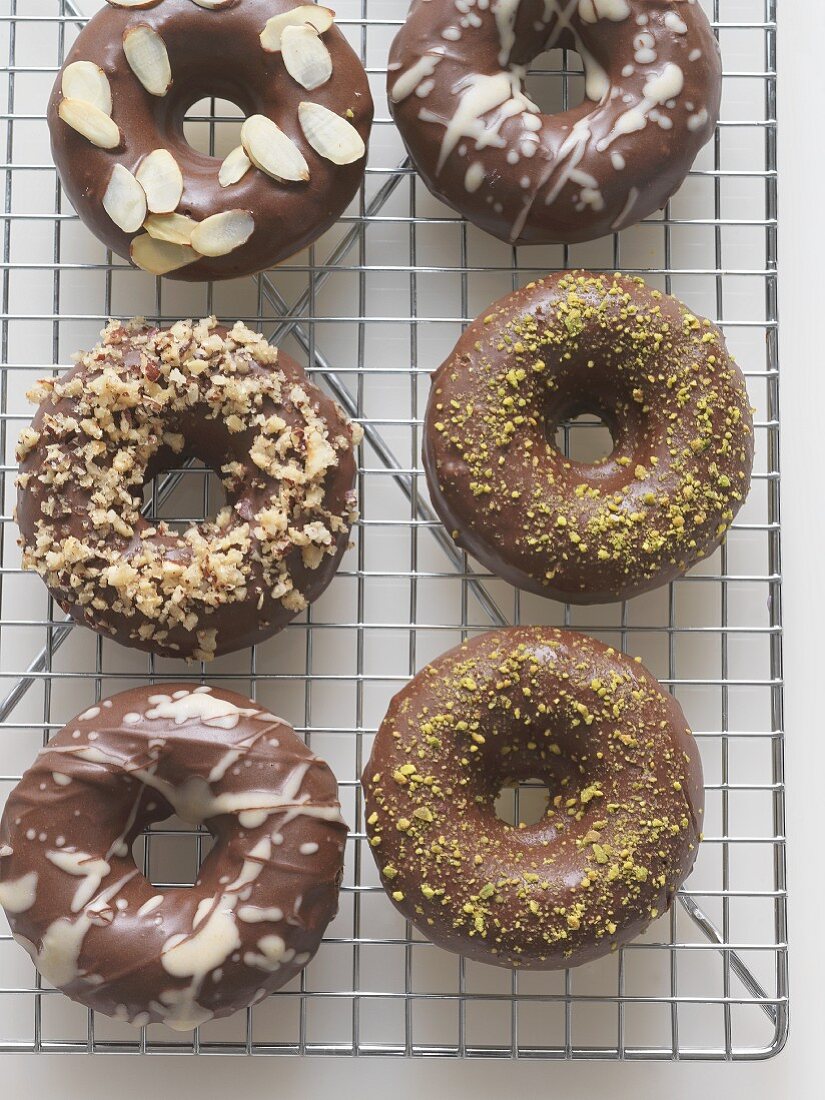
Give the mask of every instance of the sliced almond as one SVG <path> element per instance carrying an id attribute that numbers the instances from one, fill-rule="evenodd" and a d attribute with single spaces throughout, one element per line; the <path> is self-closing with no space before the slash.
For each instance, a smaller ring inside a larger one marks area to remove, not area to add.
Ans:
<path id="1" fill-rule="evenodd" d="M 281 48 L 284 64 L 290 76 L 306 90 L 314 90 L 327 82 L 332 74 L 332 61 L 329 51 L 320 38 L 316 29 L 308 24 L 298 26 L 288 26 L 283 29 L 281 40 Z"/>
<path id="2" fill-rule="evenodd" d="M 161 276 L 190 264 L 199 259 L 198 253 L 189 246 L 158 240 L 146 233 L 134 238 L 131 243 L 130 252 L 131 259 L 137 266 L 153 275 Z"/>
<path id="3" fill-rule="evenodd" d="M 183 178 L 180 168 L 171 153 L 164 149 L 157 149 L 144 158 L 136 172 L 136 177 L 146 193 L 148 210 L 154 213 L 170 213 L 175 210 L 181 199 L 183 190 Z"/>
<path id="4" fill-rule="evenodd" d="M 190 245 L 192 234 L 198 223 L 188 216 L 175 213 L 168 214 L 150 214 L 143 224 L 146 230 L 154 239 L 182 245 Z"/>
<path id="5" fill-rule="evenodd" d="M 114 165 L 107 188 L 102 201 L 105 210 L 114 223 L 126 233 L 134 233 L 142 226 L 147 213 L 146 195 L 142 187 L 133 174 L 120 163 Z"/>
<path id="6" fill-rule="evenodd" d="M 308 142 L 319 155 L 338 165 L 353 163 L 365 155 L 366 149 L 364 142 L 357 130 L 345 119 L 321 105 L 313 102 L 300 102 L 298 110 L 299 122 Z"/>
<path id="7" fill-rule="evenodd" d="M 161 0 L 106 0 L 110 5 L 117 8 L 138 9 L 147 9 L 156 5 Z"/>
<path id="8" fill-rule="evenodd" d="M 218 180 L 221 187 L 226 187 L 237 183 L 246 173 L 252 167 L 252 163 L 245 152 L 242 146 L 238 146 L 230 152 L 224 160 L 219 170 Z"/>
<path id="9" fill-rule="evenodd" d="M 202 8 L 208 10 L 219 10 L 233 5 L 239 1 L 237 0 L 192 0 L 193 3 Z"/>
<path id="10" fill-rule="evenodd" d="M 223 256 L 242 246 L 250 237 L 254 229 L 254 219 L 249 211 L 237 209 L 218 213 L 209 217 L 198 223 L 191 237 L 191 245 L 200 254 L 210 257 Z"/>
<path id="11" fill-rule="evenodd" d="M 83 136 L 94 145 L 106 149 L 114 149 L 120 144 L 121 138 L 119 128 L 109 116 L 91 103 L 81 100 L 66 98 L 61 101 L 58 108 L 59 117 L 68 125 Z"/>
<path id="12" fill-rule="evenodd" d="M 61 79 L 61 89 L 64 97 L 83 101 L 92 104 L 109 117 L 112 112 L 112 97 L 109 81 L 104 71 L 92 62 L 78 61 L 67 66 L 63 71 Z"/>
<path id="13" fill-rule="evenodd" d="M 162 38 L 154 29 L 144 24 L 128 28 L 123 37 L 123 49 L 130 67 L 143 86 L 150 94 L 160 97 L 165 95 L 172 82 L 171 68 L 167 51 Z"/>
<path id="14" fill-rule="evenodd" d="M 331 9 L 314 4 L 303 4 L 269 19 L 260 35 L 260 39 L 263 49 L 269 52 L 279 52 L 282 47 L 282 35 L 285 28 L 292 26 L 311 25 L 320 35 L 328 30 L 334 21 L 335 12 Z"/>
<path id="15" fill-rule="evenodd" d="M 261 115 L 253 115 L 245 120 L 241 130 L 242 147 L 254 165 L 262 171 L 278 180 L 285 181 L 305 181 L 309 179 L 309 168 L 301 152 L 292 140 L 268 117 Z"/>

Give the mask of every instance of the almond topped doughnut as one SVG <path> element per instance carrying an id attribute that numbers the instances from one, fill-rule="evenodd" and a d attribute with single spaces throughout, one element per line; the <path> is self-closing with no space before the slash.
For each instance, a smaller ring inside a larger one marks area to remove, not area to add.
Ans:
<path id="1" fill-rule="evenodd" d="M 164 330 L 140 320 L 109 323 L 100 342 L 59 379 L 46 379 L 28 396 L 40 404 L 32 423 L 20 435 L 17 517 L 22 538 L 24 568 L 38 571 L 58 604 L 77 621 L 122 643 L 162 655 L 204 660 L 259 642 L 280 630 L 327 587 L 346 548 L 355 515 L 355 447 L 363 434 L 333 401 L 313 385 L 297 363 L 239 322 L 228 330 L 212 318 L 195 323 L 183 320 Z M 141 515 L 143 486 L 154 476 L 191 458 L 200 459 L 221 478 L 228 500 L 215 517 L 176 533 L 163 521 L 152 524 Z"/>
<path id="2" fill-rule="evenodd" d="M 337 906 L 347 828 L 341 816 L 336 780 L 328 766 L 310 752 L 286 723 L 246 697 L 222 689 L 175 683 L 131 689 L 85 710 L 49 741 L 7 800 L 0 825 L 0 898 L 16 940 L 27 949 L 42 976 L 77 1002 L 138 1027 L 159 1021 L 176 1030 L 188 1030 L 257 1002 L 290 980 L 314 955 Z M 174 815 L 189 825 L 205 825 L 215 840 L 191 888 L 156 888 L 136 866 L 131 847 L 141 831 Z"/>
<path id="3" fill-rule="evenodd" d="M 497 301 L 466 330 L 446 362 L 435 372 L 425 420 L 424 463 L 433 505 L 458 544 L 497 574 L 520 588 L 564 601 L 590 603 L 624 600 L 673 580 L 716 548 L 748 494 L 753 457 L 753 421 L 743 376 L 728 352 L 720 329 L 671 296 L 647 287 L 640 277 L 572 272 L 547 276 Z M 560 422 L 584 413 L 598 415 L 611 431 L 613 450 L 593 464 L 574 461 L 558 451 L 553 441 Z"/>
<path id="4" fill-rule="evenodd" d="M 268 269 L 313 242 L 338 219 L 362 182 L 373 106 L 364 66 L 334 23 L 334 13 L 326 7 L 284 0 L 110 0 L 79 33 L 55 82 L 47 113 L 53 156 L 64 189 L 81 219 L 106 246 L 151 273 L 187 280 L 225 279 Z M 184 117 L 197 101 L 214 96 L 235 103 L 245 114 L 239 145 L 223 159 L 193 149 L 184 132 Z"/>
<path id="5" fill-rule="evenodd" d="M 368 835 L 385 889 L 401 913 L 438 946 L 490 964 L 528 969 L 553 969 L 574 966 L 606 954 L 636 936 L 667 909 L 693 865 L 699 841 L 704 802 L 701 760 L 680 706 L 639 663 L 587 636 L 545 627 L 520 627 L 487 632 L 449 651 L 427 666 L 394 698 L 377 735 L 363 778 Z M 536 824 L 512 826 L 496 816 L 495 801 L 502 787 L 537 778 L 550 789 L 546 812 Z"/>
<path id="6" fill-rule="evenodd" d="M 717 124 L 721 94 L 721 64 L 718 44 L 700 4 L 691 0 L 414 0 L 406 23 L 397 35 L 390 54 L 388 89 L 391 111 L 419 174 L 433 193 L 472 222 L 501 239 L 516 244 L 588 241 L 637 222 L 663 206 L 678 188 Z M 558 114 L 543 114 L 526 91 L 526 74 L 532 62 L 546 51 L 559 47 L 578 51 L 585 70 L 585 100 Z"/>

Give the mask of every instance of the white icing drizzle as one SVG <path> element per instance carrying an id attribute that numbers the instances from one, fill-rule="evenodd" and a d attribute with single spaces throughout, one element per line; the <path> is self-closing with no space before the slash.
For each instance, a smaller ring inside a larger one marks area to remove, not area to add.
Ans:
<path id="1" fill-rule="evenodd" d="M 647 31 L 642 31 L 634 39 L 634 58 L 637 63 L 641 65 L 650 64 L 657 60 L 657 54 L 655 49 L 656 41 L 655 37 Z"/>
<path id="2" fill-rule="evenodd" d="M 36 871 L 31 871 L 16 879 L 0 882 L 0 904 L 8 913 L 15 914 L 27 911 L 35 904 L 38 875 Z"/>
<path id="3" fill-rule="evenodd" d="M 420 83 L 434 73 L 437 66 L 443 58 L 444 48 L 436 47 L 435 49 L 424 55 L 412 66 L 395 81 L 391 93 L 391 100 L 396 103 L 401 102 L 415 91 Z"/>
<path id="4" fill-rule="evenodd" d="M 210 784 L 218 782 L 222 779 L 231 766 L 252 749 L 260 738 L 265 736 L 268 730 L 263 729 L 250 735 L 246 738 L 238 742 L 224 753 L 217 763 L 212 767 L 207 780 Z M 267 719 L 273 722 L 280 721 L 272 715 L 266 715 Z"/>
<path id="5" fill-rule="evenodd" d="M 304 842 L 299 847 L 299 851 L 301 855 L 309 856 L 315 854 L 319 851 L 319 845 L 315 842 Z"/>
<path id="6" fill-rule="evenodd" d="M 238 919 L 246 923 L 278 922 L 283 920 L 284 914 L 280 908 L 276 907 L 260 907 L 252 905 L 243 905 L 238 908 L 237 913 Z"/>
<path id="7" fill-rule="evenodd" d="M 504 147 L 505 143 L 498 133 L 506 120 L 526 111 L 538 112 L 538 108 L 522 91 L 520 73 L 514 70 L 490 75 L 473 74 L 466 80 L 453 116 L 446 120 L 424 109 L 419 113 L 422 119 L 439 123 L 445 127 L 437 167 L 439 172 L 449 156 L 463 138 L 472 139 L 478 151 L 488 146 Z M 490 122 L 484 122 L 484 116 L 495 111 L 496 115 Z"/>
<path id="8" fill-rule="evenodd" d="M 164 894 L 155 894 L 140 906 L 137 911 L 137 915 L 141 917 L 145 916 L 152 912 L 164 901 Z"/>
<path id="9" fill-rule="evenodd" d="M 289 962 L 295 955 L 294 949 L 286 948 L 284 939 L 276 934 L 269 934 L 258 941 L 257 946 L 260 953 L 248 951 L 244 953 L 244 962 L 249 966 L 254 966 L 269 972 L 273 972 L 279 969 L 283 963 Z"/>
<path id="10" fill-rule="evenodd" d="M 77 721 L 89 721 L 99 716 L 101 712 L 101 708 L 98 706 L 93 706 L 78 716 Z"/>
<path id="11" fill-rule="evenodd" d="M 688 28 L 686 24 L 675 11 L 668 11 L 664 17 L 664 24 L 668 29 L 674 33 L 682 35 L 687 34 Z"/>
<path id="12" fill-rule="evenodd" d="M 681 92 L 684 84 L 684 75 L 682 69 L 674 63 L 668 62 L 660 74 L 652 75 L 643 87 L 643 99 L 636 105 L 619 116 L 611 133 L 597 145 L 598 151 L 604 151 L 621 135 L 636 132 L 645 128 L 649 116 L 654 109 L 672 99 L 676 99 Z"/>
<path id="13" fill-rule="evenodd" d="M 492 8 L 498 32 L 500 47 L 498 57 L 499 64 L 503 67 L 508 64 L 513 46 L 515 42 L 515 23 L 521 0 L 496 0 Z"/>
<path id="14" fill-rule="evenodd" d="M 226 751 L 210 771 L 207 782 L 211 784 L 219 781 L 224 777 L 227 771 L 243 754 L 243 748 L 239 747 L 235 747 Z"/>
<path id="15" fill-rule="evenodd" d="M 161 964 L 171 976 L 190 979 L 189 985 L 182 990 L 174 990 L 159 994 L 166 1025 L 178 1030 L 188 1030 L 206 1021 L 212 1014 L 197 1003 L 197 996 L 206 977 L 219 968 L 242 945 L 234 913 L 242 891 L 253 883 L 271 857 L 272 844 L 270 836 L 263 836 L 244 858 L 238 877 L 215 897 L 203 899 L 198 906 L 191 933 L 179 933 L 168 938 L 161 949 Z"/>
<path id="16" fill-rule="evenodd" d="M 622 211 L 612 224 L 611 228 L 614 230 L 619 230 L 629 221 L 630 215 L 639 197 L 640 193 L 639 189 L 635 187 L 631 187 L 629 191 L 626 203 Z"/>
<path id="17" fill-rule="evenodd" d="M 599 102 L 606 96 L 609 90 L 609 80 L 605 71 L 585 46 L 571 20 L 579 0 L 572 0 L 565 8 L 561 6 L 562 0 L 545 0 L 544 22 L 548 24 L 554 15 L 557 21 L 552 34 L 544 46 L 545 51 L 552 49 L 558 41 L 563 31 L 567 30 L 574 40 L 574 48 L 581 56 L 585 74 L 585 93 L 588 99 Z"/>
<path id="18" fill-rule="evenodd" d="M 69 875 L 81 877 L 83 881 L 77 887 L 71 903 L 71 911 L 77 913 L 87 905 L 98 890 L 103 880 L 109 873 L 111 869 L 109 864 L 106 860 L 96 857 L 85 851 L 63 849 L 45 851 L 46 858 L 57 867 Z"/>
<path id="19" fill-rule="evenodd" d="M 485 177 L 485 170 L 482 161 L 474 161 L 466 170 L 464 183 L 465 189 L 470 193 L 475 192 L 481 185 Z"/>
<path id="20" fill-rule="evenodd" d="M 190 720 L 198 720 L 205 725 L 229 730 L 236 727 L 241 716 L 250 717 L 256 713 L 256 708 L 239 708 L 229 700 L 217 698 L 208 694 L 188 691 L 175 693 L 175 697 L 167 695 L 156 695 L 149 697 L 149 702 L 153 704 L 152 708 L 146 711 L 145 717 L 150 720 L 161 718 L 174 720 L 176 725 L 181 725 Z"/>
<path id="21" fill-rule="evenodd" d="M 133 825 L 137 815 L 144 791 L 143 787 L 141 787 L 131 807 L 121 832 L 112 843 L 106 853 L 105 858 L 108 861 L 113 855 L 123 858 L 128 854 L 128 846 L 125 840 Z"/>
<path id="22" fill-rule="evenodd" d="M 208 818 L 228 813 L 237 814 L 242 827 L 253 829 L 264 823 L 274 813 L 287 813 L 289 820 L 300 815 L 327 821 L 344 823 L 338 805 L 319 805 L 309 801 L 309 796 L 298 797 L 306 772 L 315 762 L 315 758 L 300 763 L 292 769 L 279 792 L 250 791 L 213 793 L 205 779 L 193 775 L 177 786 L 157 776 L 153 768 L 136 768 L 118 755 L 91 745 L 72 746 L 46 746 L 40 753 L 67 753 L 94 763 L 115 764 L 146 785 L 159 791 L 170 804 L 175 814 L 188 824 L 201 824 Z"/>
<path id="23" fill-rule="evenodd" d="M 68 985 L 83 975 L 77 965 L 85 936 L 94 923 L 109 923 L 112 917 L 105 915 L 109 901 L 116 896 L 125 883 L 138 874 L 137 869 L 125 875 L 95 897 L 86 907 L 85 911 L 74 920 L 61 916 L 50 924 L 43 936 L 39 951 L 31 944 L 19 937 L 31 954 L 37 968 L 43 977 L 53 985 L 60 988 Z"/>
<path id="24" fill-rule="evenodd" d="M 553 203 L 569 181 L 579 182 L 588 187 L 596 187 L 596 182 L 592 176 L 578 173 L 578 165 L 583 157 L 591 136 L 587 116 L 577 122 L 559 150 L 558 158 L 559 162 L 566 162 L 557 177 L 545 200 L 548 205 Z"/>
<path id="25" fill-rule="evenodd" d="M 687 125 L 689 130 L 692 132 L 699 130 L 707 124 L 709 118 L 708 111 L 704 108 L 695 113 L 690 115 Z"/>
<path id="26" fill-rule="evenodd" d="M 626 0 L 579 0 L 579 8 L 578 13 L 583 22 L 595 23 L 601 19 L 605 19 L 617 22 L 622 21 L 630 15 L 630 8 Z"/>

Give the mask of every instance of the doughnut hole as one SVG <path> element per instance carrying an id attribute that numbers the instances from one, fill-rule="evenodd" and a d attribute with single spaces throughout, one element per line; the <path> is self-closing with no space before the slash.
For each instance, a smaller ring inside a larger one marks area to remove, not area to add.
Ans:
<path id="1" fill-rule="evenodd" d="M 518 782 L 514 781 L 505 782 L 495 799 L 495 812 L 498 819 L 508 825 L 521 828 L 536 825 L 541 822 L 547 811 L 550 797 L 549 787 L 539 778 L 532 778 Z"/>
<path id="2" fill-rule="evenodd" d="M 254 433 L 230 433 L 220 419 L 204 419 L 199 409 L 169 420 L 165 426 L 170 433 L 184 437 L 183 449 L 176 453 L 170 446 L 162 445 L 151 457 L 144 472 L 142 495 L 144 505 L 149 504 L 148 524 L 162 519 L 171 531 L 179 535 L 191 526 L 200 525 L 206 531 L 213 524 L 219 512 L 227 505 L 235 505 L 247 490 L 239 487 L 235 493 L 227 493 L 220 474 L 220 466 L 224 463 L 247 460 Z M 157 488 L 170 475 L 175 481 L 160 507 L 157 500 Z"/>
<path id="3" fill-rule="evenodd" d="M 209 96 L 197 100 L 186 110 L 183 120 L 183 135 L 189 146 L 198 153 L 221 160 L 240 144 L 240 131 L 245 118 L 245 112 L 237 103 L 230 99 Z"/>
<path id="4" fill-rule="evenodd" d="M 136 867 L 151 884 L 159 890 L 192 887 L 196 884 L 201 865 L 215 844 L 215 837 L 204 827 L 196 829 L 172 815 L 152 824 L 140 832 L 133 842 L 131 850 Z"/>
<path id="5" fill-rule="evenodd" d="M 627 481 L 627 468 L 633 466 L 650 442 L 651 425 L 649 416 L 617 377 L 615 389 L 611 391 L 589 392 L 579 371 L 559 376 L 557 387 L 545 398 L 541 412 L 544 438 L 549 446 L 549 456 L 554 465 L 559 463 L 568 477 L 603 483 L 605 478 L 622 484 Z"/>
<path id="6" fill-rule="evenodd" d="M 558 810 L 570 798 L 577 798 L 580 789 L 591 781 L 567 755 L 562 738 L 533 742 L 530 738 L 512 737 L 503 756 L 496 750 L 497 738 L 490 738 L 482 751 L 491 772 L 486 781 L 481 813 L 483 818 L 490 821 L 490 815 L 508 831 L 513 830 L 524 833 L 526 838 L 532 833 L 544 836 L 550 824 L 559 825 Z"/>
<path id="7" fill-rule="evenodd" d="M 529 98 L 537 105 L 543 114 L 554 115 L 579 106 L 585 100 L 585 81 L 581 57 L 575 50 L 555 48 L 539 54 L 530 62 L 524 84 L 524 89 Z"/>
<path id="8" fill-rule="evenodd" d="M 180 534 L 193 524 L 213 522 L 216 516 L 227 503 L 227 495 L 224 485 L 213 469 L 201 460 L 195 460 L 184 467 L 183 462 L 175 462 L 152 478 L 147 479 L 143 487 L 143 506 L 148 507 L 150 523 L 163 520 L 170 529 Z M 161 501 L 158 495 L 159 488 L 167 475 L 177 478 L 177 482 Z"/>
<path id="9" fill-rule="evenodd" d="M 548 441 L 560 452 L 577 463 L 593 465 L 603 462 L 613 453 L 615 446 L 611 429 L 604 416 L 597 412 L 591 413 L 583 412 L 567 418 L 556 425 L 551 438 L 549 433 L 553 426 L 548 424 Z"/>
<path id="10" fill-rule="evenodd" d="M 200 39 L 197 51 L 192 44 L 168 33 L 165 39 L 175 80 L 158 108 L 161 112 L 160 124 L 172 152 L 176 146 L 204 168 L 214 169 L 213 160 L 221 161 L 234 148 L 240 144 L 240 130 L 245 118 L 261 109 L 261 103 L 246 73 L 236 69 L 219 34 L 211 36 L 206 44 Z"/>
<path id="11" fill-rule="evenodd" d="M 585 394 L 577 396 L 556 392 L 547 403 L 543 411 L 544 433 L 546 441 L 554 451 L 577 464 L 591 466 L 602 464 L 612 457 L 618 457 L 618 451 L 622 449 L 624 433 L 615 409 L 608 406 L 610 399 L 602 400 Z"/>

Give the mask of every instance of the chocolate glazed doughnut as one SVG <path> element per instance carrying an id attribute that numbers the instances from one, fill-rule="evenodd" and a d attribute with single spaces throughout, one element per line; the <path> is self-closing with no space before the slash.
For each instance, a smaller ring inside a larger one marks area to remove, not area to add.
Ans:
<path id="1" fill-rule="evenodd" d="M 716 548 L 748 493 L 753 457 L 753 423 L 744 378 L 728 353 L 720 330 L 673 297 L 647 287 L 640 278 L 574 272 L 549 276 L 497 301 L 465 331 L 448 360 L 435 372 L 425 420 L 424 463 L 433 505 L 459 545 L 508 582 L 538 594 L 577 604 L 625 600 L 674 579 Z M 593 464 L 566 458 L 552 443 L 559 422 L 582 413 L 598 414 L 612 432 L 613 453 Z"/>
<path id="2" fill-rule="evenodd" d="M 369 839 L 386 891 L 402 914 L 436 945 L 493 965 L 531 969 L 554 969 L 577 965 L 606 954 L 639 934 L 668 908 L 695 861 L 704 805 L 701 760 L 679 705 L 639 663 L 588 637 L 554 629 L 524 627 L 488 632 L 446 653 L 420 672 L 394 699 L 378 733 L 363 777 Z M 536 778 L 549 786 L 548 810 L 537 824 L 513 826 L 496 817 L 495 802 L 501 787 Z"/>
<path id="3" fill-rule="evenodd" d="M 98 344 L 61 378 L 43 380 L 28 397 L 40 404 L 31 426 L 22 431 L 17 453 L 20 464 L 16 517 L 20 527 L 24 567 L 38 571 L 60 606 L 74 619 L 124 644 L 167 656 L 204 660 L 259 642 L 279 631 L 327 587 L 347 546 L 355 516 L 355 448 L 363 433 L 329 397 L 310 383 L 300 365 L 239 322 L 230 330 L 210 318 L 160 329 L 140 320 L 110 323 Z M 198 457 L 221 478 L 228 500 L 215 517 L 176 533 L 163 521 L 152 524 L 141 515 L 143 486 L 156 475 L 189 459 Z"/>
<path id="4" fill-rule="evenodd" d="M 389 56 L 388 91 L 392 113 L 416 167 L 431 191 L 469 220 L 500 239 L 517 244 L 586 241 L 635 223 L 663 206 L 681 184 L 697 154 L 713 133 L 721 103 L 721 61 L 717 42 L 699 4 L 681 0 L 414 0 L 406 23 L 397 36 Z M 526 93 L 525 76 L 532 60 L 553 47 L 577 50 L 585 66 L 585 102 L 560 114 L 544 115 Z"/>
<path id="5" fill-rule="evenodd" d="M 336 909 L 347 828 L 341 817 L 335 778 L 325 763 L 313 755 L 285 723 L 245 697 L 219 689 L 180 684 L 136 688 L 107 699 L 78 716 L 50 740 L 9 797 L 0 824 L 0 898 L 15 938 L 28 950 L 42 976 L 74 1000 L 103 1013 L 138 1026 L 160 1021 L 177 1030 L 187 1030 L 255 1003 L 290 980 L 314 954 Z M 194 887 L 157 890 L 136 867 L 130 848 L 142 830 L 175 814 L 189 824 L 205 824 L 217 842 L 202 863 Z"/>
<path id="6" fill-rule="evenodd" d="M 53 157 L 64 188 L 80 218 L 105 245 L 153 274 L 193 281 L 230 278 L 270 268 L 312 242 L 336 221 L 358 189 L 363 174 L 373 106 L 364 68 L 325 8 L 286 0 L 225 0 L 221 3 L 192 0 L 147 0 L 138 6 L 111 0 L 79 34 L 56 81 L 47 110 Z M 196 101 L 213 95 L 236 103 L 246 115 L 240 145 L 223 162 L 190 147 L 183 132 L 184 116 Z"/>

